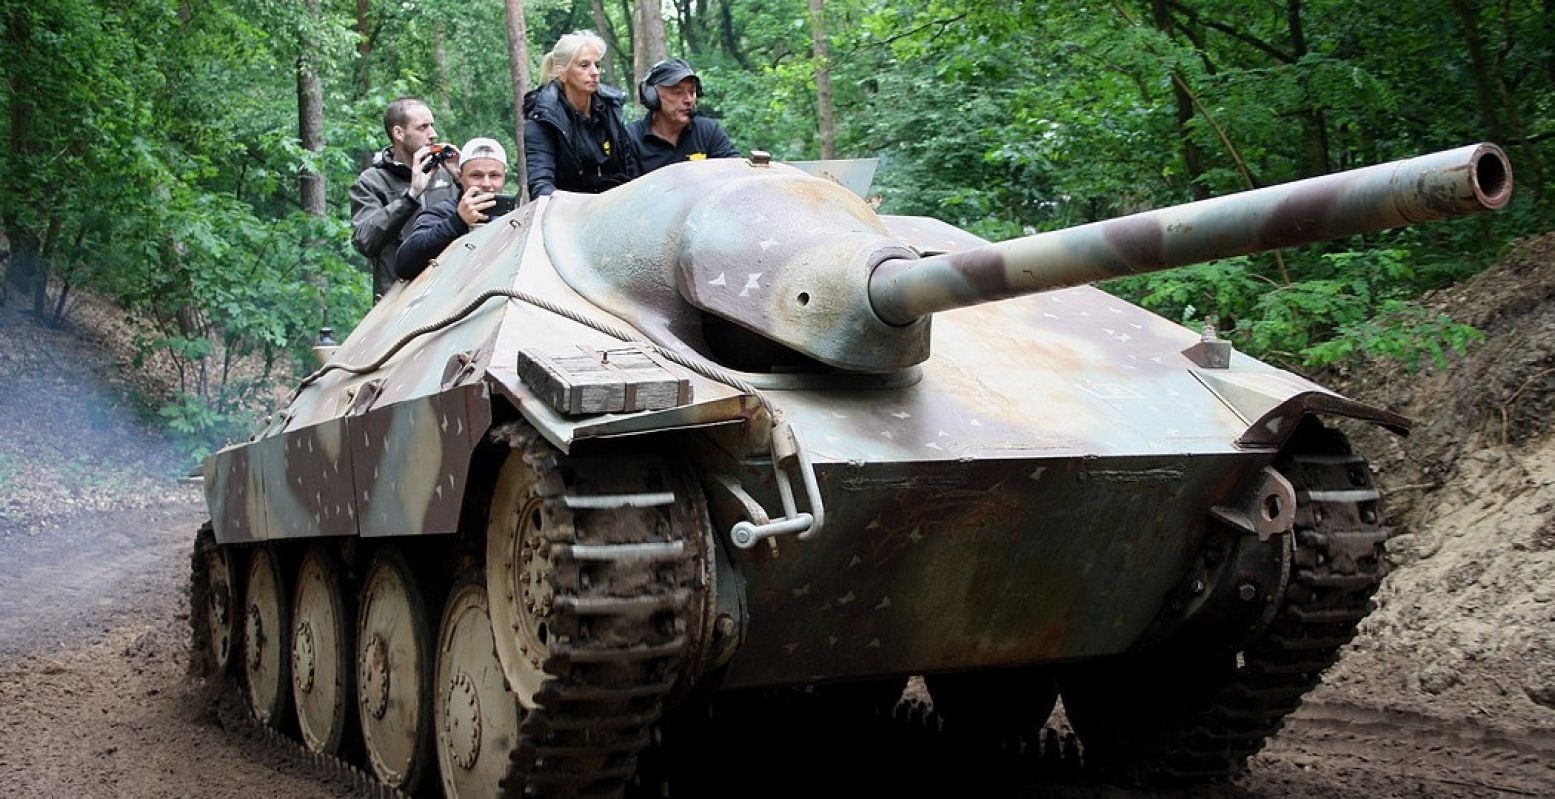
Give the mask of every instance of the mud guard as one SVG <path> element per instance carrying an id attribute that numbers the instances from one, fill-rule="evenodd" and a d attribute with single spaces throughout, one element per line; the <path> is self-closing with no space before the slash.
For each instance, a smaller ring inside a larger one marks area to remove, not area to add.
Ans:
<path id="1" fill-rule="evenodd" d="M 1306 415 L 1336 416 L 1355 419 L 1377 425 L 1401 436 L 1407 436 L 1413 425 L 1412 419 L 1380 407 L 1343 397 L 1297 377 L 1280 372 L 1245 372 L 1194 368 L 1191 373 L 1210 391 L 1249 425 L 1236 442 L 1238 446 L 1255 449 L 1283 447 Z"/>

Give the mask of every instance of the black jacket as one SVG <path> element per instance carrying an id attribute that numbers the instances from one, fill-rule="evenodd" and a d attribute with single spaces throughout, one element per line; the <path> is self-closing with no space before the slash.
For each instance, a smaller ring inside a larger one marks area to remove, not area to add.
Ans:
<path id="1" fill-rule="evenodd" d="M 651 125 L 652 114 L 650 114 L 628 125 L 628 130 L 644 174 L 674 163 L 712 158 L 733 158 L 741 156 L 719 123 L 708 117 L 693 116 L 687 129 L 683 131 L 674 145 L 652 132 Z"/>
<path id="2" fill-rule="evenodd" d="M 566 102 L 559 81 L 553 80 L 526 95 L 524 102 L 526 162 L 530 197 L 537 198 L 561 190 L 584 193 L 598 193 L 643 174 L 623 121 L 624 92 L 602 84 L 592 98 L 591 116 L 585 118 Z"/>
<path id="3" fill-rule="evenodd" d="M 458 212 L 458 197 L 441 202 L 428 208 L 417 217 L 398 249 L 393 271 L 401 279 L 408 281 L 413 279 L 425 269 L 429 262 L 452 242 L 469 231 L 469 227 Z"/>

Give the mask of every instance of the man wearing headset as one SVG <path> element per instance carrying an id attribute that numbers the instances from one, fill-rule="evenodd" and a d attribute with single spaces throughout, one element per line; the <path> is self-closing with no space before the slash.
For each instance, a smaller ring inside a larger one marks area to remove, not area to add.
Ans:
<path id="1" fill-rule="evenodd" d="M 717 121 L 696 115 L 697 104 L 703 92 L 701 81 L 686 61 L 679 59 L 667 59 L 654 65 L 638 85 L 638 98 L 649 113 L 628 126 L 628 132 L 638 152 L 644 173 L 672 164 L 709 158 L 731 158 L 741 156 Z"/>

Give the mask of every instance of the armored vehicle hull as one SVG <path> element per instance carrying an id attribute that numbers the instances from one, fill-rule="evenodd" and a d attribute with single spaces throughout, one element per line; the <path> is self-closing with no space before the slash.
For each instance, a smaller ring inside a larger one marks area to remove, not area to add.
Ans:
<path id="1" fill-rule="evenodd" d="M 1366 218 L 1366 230 L 1504 205 L 1512 178 L 1500 150 L 1484 145 L 1241 197 L 1240 205 L 1184 206 L 1173 219 L 1132 218 L 1061 241 L 991 244 L 932 219 L 881 216 L 839 186 L 762 160 L 673 166 L 599 196 L 555 194 L 480 227 L 383 299 L 335 354 L 250 441 L 223 449 L 205 464 L 212 525 L 197 542 L 195 629 L 215 672 L 235 675 L 256 718 L 323 754 L 356 751 L 381 783 L 408 792 L 439 783 L 447 795 L 622 793 L 666 709 L 739 688 L 854 682 L 897 697 L 907 675 L 923 674 L 948 728 L 995 737 L 1038 730 L 1060 692 L 1089 762 L 1117 777 L 1155 782 L 1230 776 L 1294 708 L 1354 631 L 1383 573 L 1380 498 L 1365 463 L 1320 416 L 1352 417 L 1405 432 L 1408 419 L 1345 398 L 1079 282 L 1356 231 L 1324 220 Z M 1254 219 L 1267 235 L 1234 237 Z M 1068 260 L 1043 272 L 1052 251 Z"/>

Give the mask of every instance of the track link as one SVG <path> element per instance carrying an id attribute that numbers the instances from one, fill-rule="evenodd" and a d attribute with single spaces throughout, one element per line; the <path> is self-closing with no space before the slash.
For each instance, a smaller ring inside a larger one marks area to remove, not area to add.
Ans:
<path id="1" fill-rule="evenodd" d="M 689 636 L 696 630 L 694 610 L 709 587 L 699 576 L 702 526 L 695 519 L 706 512 L 685 478 L 655 459 L 563 457 L 527 428 L 508 432 L 507 438 L 537 473 L 554 531 L 565 539 L 550 541 L 549 654 L 541 665 L 548 677 L 537 691 L 536 707 L 525 713 L 503 786 L 505 796 L 621 796 L 636 771 L 637 755 L 646 747 L 690 655 Z"/>
<path id="2" fill-rule="evenodd" d="M 1320 682 L 1322 672 L 1338 659 L 1341 648 L 1354 638 L 1359 623 L 1374 607 L 1370 600 L 1387 572 L 1382 550 L 1389 533 L 1383 526 L 1369 467 L 1362 457 L 1351 454 L 1342 434 L 1325 428 L 1318 431 L 1315 451 L 1299 451 L 1280 457 L 1276 466 L 1298 489 L 1294 536 L 1293 573 L 1283 601 L 1267 631 L 1242 652 L 1241 663 L 1228 683 L 1215 691 L 1207 704 L 1157 756 L 1128 777 L 1139 782 L 1181 783 L 1232 776 L 1283 726 L 1284 718 L 1298 707 L 1303 696 Z"/>
<path id="3" fill-rule="evenodd" d="M 536 707 L 523 714 L 500 795 L 511 797 L 620 797 L 635 774 L 638 754 L 648 744 L 692 654 L 691 637 L 700 626 L 698 610 L 711 586 L 704 573 L 706 509 L 688 478 L 654 458 L 584 458 L 560 456 L 527 426 L 511 425 L 496 432 L 540 473 L 548 511 L 563 522 L 555 527 L 561 539 L 547 542 L 553 570 L 548 576 L 554 602 L 547 617 L 551 650 L 541 666 L 549 676 L 535 695 Z M 260 722 L 247 707 L 237 675 L 212 669 L 204 613 L 191 612 L 191 675 L 208 678 L 214 693 L 215 711 L 223 726 L 271 746 L 278 752 L 321 771 L 329 780 L 352 786 L 364 796 L 398 798 L 407 794 L 380 782 L 360 766 L 337 756 L 312 753 L 297 740 Z M 216 545 L 208 522 L 199 533 L 191 560 L 191 608 L 204 608 L 210 591 L 204 557 Z M 251 550 L 255 545 L 233 545 L 235 551 Z"/>
<path id="4" fill-rule="evenodd" d="M 407 794 L 378 780 L 367 770 L 336 755 L 315 753 L 285 733 L 261 722 L 248 706 L 233 668 L 224 671 L 215 668 L 209 649 L 210 634 L 204 623 L 203 609 L 210 593 L 205 557 L 216 545 L 211 523 L 207 522 L 199 529 L 191 558 L 190 605 L 190 677 L 206 680 L 212 714 L 222 727 L 263 743 L 285 758 L 317 770 L 324 779 L 337 784 L 351 786 L 359 796 L 375 799 L 410 799 Z M 257 545 L 230 545 L 236 551 L 245 551 Z"/>

